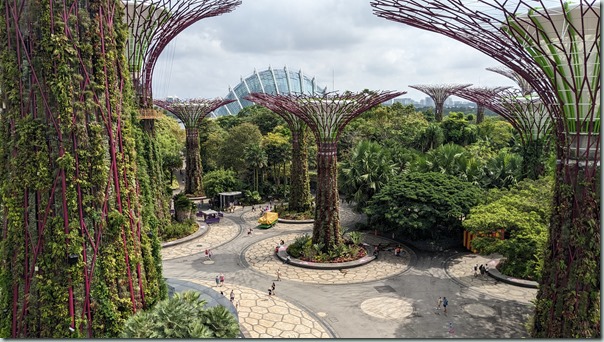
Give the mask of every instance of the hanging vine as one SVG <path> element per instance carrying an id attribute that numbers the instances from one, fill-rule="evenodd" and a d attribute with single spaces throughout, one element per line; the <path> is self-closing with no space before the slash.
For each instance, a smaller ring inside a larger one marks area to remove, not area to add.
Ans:
<path id="1" fill-rule="evenodd" d="M 117 337 L 121 331 L 124 321 L 137 310 L 147 307 L 165 297 L 165 286 L 162 280 L 156 217 L 143 218 L 142 214 L 152 212 L 155 204 L 146 170 L 137 166 L 138 150 L 146 146 L 139 127 L 133 124 L 132 93 L 124 55 L 127 33 L 121 23 L 121 4 L 116 0 L 98 0 L 86 2 L 31 0 L 22 7 L 20 2 L 0 2 L 0 12 L 8 14 L 0 18 L 0 83 L 2 101 L 5 105 L 0 114 L 0 179 L 1 213 L 3 222 L 0 239 L 0 336 L 60 338 L 69 337 Z"/>

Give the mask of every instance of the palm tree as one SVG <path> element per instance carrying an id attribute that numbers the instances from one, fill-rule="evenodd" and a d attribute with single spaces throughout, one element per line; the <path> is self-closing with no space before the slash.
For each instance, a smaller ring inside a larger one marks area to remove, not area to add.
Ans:
<path id="1" fill-rule="evenodd" d="M 340 190 L 348 201 L 353 201 L 357 204 L 355 210 L 360 211 L 372 197 L 376 193 L 386 184 L 395 173 L 396 168 L 387 150 L 377 143 L 370 141 L 362 140 L 352 150 L 348 158 L 341 164 L 340 183 Z"/>
<path id="2" fill-rule="evenodd" d="M 431 123 L 421 132 L 417 138 L 417 144 L 419 148 L 422 152 L 426 152 L 442 145 L 444 141 L 444 133 L 442 129 L 439 124 Z"/>
<path id="3" fill-rule="evenodd" d="M 268 164 L 268 158 L 266 153 L 259 144 L 255 144 L 246 147 L 244 151 L 244 159 L 248 165 L 252 167 L 254 172 L 254 190 L 258 192 L 259 182 L 259 170 L 265 168 Z"/>
<path id="4" fill-rule="evenodd" d="M 464 147 L 450 143 L 438 147 L 428 152 L 424 157 L 420 157 L 414 166 L 414 171 L 425 172 L 437 172 L 454 176 L 466 181 L 477 184 L 481 181 L 484 175 L 483 166 L 480 160 L 470 155 Z"/>
<path id="5" fill-rule="evenodd" d="M 487 169 L 486 176 L 487 187 L 508 187 L 511 185 L 516 184 L 521 177 L 522 173 L 522 158 L 516 154 L 509 152 L 505 150 L 501 150 L 495 157 L 487 162 L 486 171 Z"/>
<path id="6" fill-rule="evenodd" d="M 222 306 L 216 306 L 203 311 L 202 320 L 203 324 L 211 330 L 214 338 L 231 338 L 235 337 L 239 334 L 240 330 L 239 324 L 229 310 Z"/>
<path id="7" fill-rule="evenodd" d="M 171 298 L 161 301 L 151 310 L 137 313 L 126 321 L 121 338 L 163 338 L 167 339 L 184 338 L 235 338 L 239 333 L 239 325 L 235 317 L 225 308 L 221 306 L 205 309 L 206 302 L 200 299 L 200 293 L 191 291 L 177 293 Z"/>

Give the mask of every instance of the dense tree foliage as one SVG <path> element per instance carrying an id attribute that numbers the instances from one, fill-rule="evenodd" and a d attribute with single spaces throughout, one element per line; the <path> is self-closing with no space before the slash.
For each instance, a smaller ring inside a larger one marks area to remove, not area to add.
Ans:
<path id="1" fill-rule="evenodd" d="M 218 165 L 225 169 L 232 169 L 238 173 L 242 173 L 247 169 L 243 153 L 248 146 L 259 145 L 262 140 L 262 135 L 256 125 L 245 122 L 231 128 L 228 132 L 219 150 L 219 156 Z"/>
<path id="2" fill-rule="evenodd" d="M 204 187 L 208 198 L 215 198 L 219 193 L 224 192 L 237 191 L 241 190 L 242 185 L 241 182 L 234 171 L 230 170 L 219 169 L 207 173 L 204 178 Z"/>
<path id="3" fill-rule="evenodd" d="M 366 206 L 367 202 L 395 175 L 396 169 L 388 150 L 379 145 L 378 143 L 370 141 L 360 141 L 353 149 L 346 160 L 341 163 L 339 175 L 339 187 L 346 201 L 350 202 L 354 202 L 356 210 L 359 211 Z"/>
<path id="4" fill-rule="evenodd" d="M 475 125 L 471 125 L 467 119 L 465 118 L 463 113 L 450 113 L 448 117 L 440 124 L 444 135 L 444 142 L 456 144 L 464 146 L 472 143 L 477 140 L 477 129 Z"/>
<path id="5" fill-rule="evenodd" d="M 505 257 L 505 261 L 501 266 L 500 271 L 508 275 L 521 278 L 538 280 L 541 274 L 543 255 L 548 234 L 547 228 L 551 212 L 551 199 L 553 195 L 553 181 L 550 176 L 537 180 L 526 179 L 507 190 L 494 189 L 490 191 L 487 202 L 471 209 L 469 214 L 463 222 L 463 227 L 467 230 L 480 236 L 472 240 L 472 246 L 483 254 L 498 253 Z M 505 230 L 505 239 L 496 238 L 492 235 L 501 229 Z"/>
<path id="6" fill-rule="evenodd" d="M 155 121 L 155 135 L 154 139 L 158 145 L 159 157 L 162 162 L 163 171 L 166 179 L 171 180 L 173 172 L 182 168 L 183 166 L 182 154 L 184 149 L 185 136 L 185 132 L 180 126 L 177 120 L 170 116 L 164 116 Z"/>
<path id="7" fill-rule="evenodd" d="M 497 150 L 505 147 L 510 147 L 513 143 L 513 128 L 511 124 L 499 118 L 486 118 L 484 121 L 477 125 L 477 135 L 479 140 L 482 140 L 482 144 L 488 144 Z"/>
<path id="8" fill-rule="evenodd" d="M 456 177 L 440 173 L 432 172 L 421 173 L 417 172 L 411 172 L 391 179 L 369 202 L 364 211 L 369 216 L 369 223 L 371 227 L 387 232 L 399 231 L 410 239 L 437 238 L 443 235 L 449 236 L 460 232 L 462 218 L 469 213 L 471 207 L 477 204 L 482 191 L 471 183 L 462 181 Z"/>
<path id="9" fill-rule="evenodd" d="M 266 135 L 270 132 L 273 132 L 276 127 L 285 125 L 285 121 L 280 116 L 276 114 L 264 107 L 256 105 L 253 106 L 245 107 L 238 112 L 237 117 L 241 119 L 241 122 L 248 122 L 256 125 L 259 129 L 262 135 Z"/>

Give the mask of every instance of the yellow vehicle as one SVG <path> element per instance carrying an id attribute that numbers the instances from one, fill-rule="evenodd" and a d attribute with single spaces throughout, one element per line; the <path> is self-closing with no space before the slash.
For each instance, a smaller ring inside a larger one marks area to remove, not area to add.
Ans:
<path id="1" fill-rule="evenodd" d="M 278 213 L 274 212 L 265 212 L 260 218 L 258 221 L 259 225 L 258 228 L 265 229 L 271 228 L 272 227 L 277 223 L 278 219 Z"/>

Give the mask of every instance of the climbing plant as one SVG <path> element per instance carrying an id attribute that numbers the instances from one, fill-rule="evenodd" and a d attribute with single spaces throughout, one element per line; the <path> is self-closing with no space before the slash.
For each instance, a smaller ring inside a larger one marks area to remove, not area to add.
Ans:
<path id="1" fill-rule="evenodd" d="M 151 211 L 149 169 L 139 168 L 137 149 L 143 149 L 144 142 L 132 120 L 132 100 L 124 53 L 126 33 L 121 23 L 121 5 L 117 0 L 65 1 L 60 6 L 51 1 L 31 0 L 23 7 L 21 2 L 0 2 L 0 37 L 0 84 L 3 106 L 0 117 L 0 196 L 3 224 L 0 239 L 0 336 L 57 338 L 72 337 L 117 337 L 125 320 L 136 311 L 151 305 L 164 296 L 156 230 L 158 217 L 142 215 Z"/>

